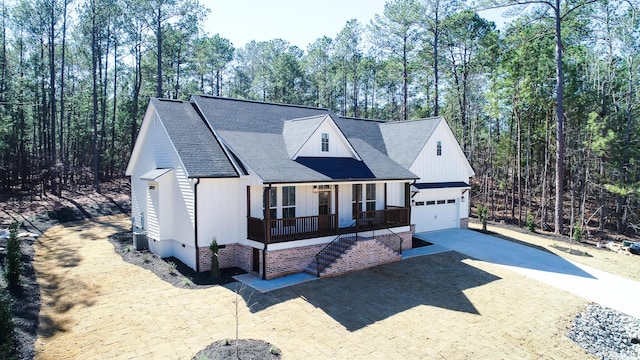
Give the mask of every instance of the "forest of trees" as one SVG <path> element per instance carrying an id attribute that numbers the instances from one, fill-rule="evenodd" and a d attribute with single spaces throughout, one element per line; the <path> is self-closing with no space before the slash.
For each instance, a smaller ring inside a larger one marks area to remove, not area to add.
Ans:
<path id="1" fill-rule="evenodd" d="M 488 205 L 488 218 L 523 224 L 531 217 L 541 228 L 569 234 L 587 224 L 595 231 L 610 230 L 628 234 L 640 230 L 640 94 L 640 9 L 638 0 L 481 0 L 472 3 L 458 0 L 390 0 L 369 24 L 350 19 L 337 35 L 319 38 L 303 50 L 282 39 L 233 45 L 228 39 L 203 32 L 202 25 L 210 10 L 197 0 L 3 0 L 1 5 L 0 70 L 0 190 L 59 194 L 61 189 L 90 184 L 99 191 L 100 181 L 122 177 L 150 96 L 184 99 L 195 93 L 328 108 L 343 116 L 392 120 L 445 116 L 476 172 L 473 191 L 475 202 Z M 479 10 L 499 8 L 509 13 L 509 23 L 500 29 L 479 15 Z"/>

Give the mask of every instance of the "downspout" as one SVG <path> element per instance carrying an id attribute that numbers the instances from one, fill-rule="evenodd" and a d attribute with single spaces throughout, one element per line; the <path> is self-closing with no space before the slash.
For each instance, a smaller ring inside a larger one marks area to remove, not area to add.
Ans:
<path id="1" fill-rule="evenodd" d="M 194 242 L 195 246 L 196 264 L 196 273 L 200 272 L 199 254 L 198 239 L 198 201 L 197 192 L 198 186 L 200 182 L 200 178 L 196 178 L 194 185 Z"/>

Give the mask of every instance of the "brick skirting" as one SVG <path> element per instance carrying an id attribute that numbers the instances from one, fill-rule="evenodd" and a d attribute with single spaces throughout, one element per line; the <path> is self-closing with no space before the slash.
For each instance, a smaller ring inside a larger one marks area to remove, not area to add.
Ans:
<path id="1" fill-rule="evenodd" d="M 408 231 L 395 234 L 387 234 L 378 236 L 374 239 L 360 241 L 329 268 L 323 276 L 331 276 L 367 268 L 400 260 L 401 256 L 394 252 L 399 250 L 399 240 L 397 236 L 402 237 L 402 250 L 410 249 L 412 244 L 412 231 Z M 315 256 L 328 244 L 320 244 L 279 250 L 266 251 L 266 279 L 272 279 L 291 274 L 303 272 L 306 266 L 315 261 Z M 253 272 L 253 254 L 254 248 L 239 244 L 226 244 L 219 249 L 218 258 L 220 268 L 239 267 L 249 273 L 253 273 L 262 277 L 263 267 L 263 249 L 258 249 L 259 259 L 259 272 Z M 199 270 L 203 272 L 211 270 L 211 252 L 208 247 L 200 247 L 198 251 Z"/>

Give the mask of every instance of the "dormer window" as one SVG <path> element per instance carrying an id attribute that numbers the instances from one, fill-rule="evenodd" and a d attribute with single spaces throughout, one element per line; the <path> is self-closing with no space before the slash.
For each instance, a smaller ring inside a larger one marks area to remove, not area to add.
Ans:
<path id="1" fill-rule="evenodd" d="M 327 133 L 322 133 L 321 136 L 321 151 L 324 152 L 328 152 L 329 150 L 329 134 Z"/>
<path id="2" fill-rule="evenodd" d="M 437 156 L 441 156 L 442 154 L 442 143 L 441 141 L 437 141 Z"/>

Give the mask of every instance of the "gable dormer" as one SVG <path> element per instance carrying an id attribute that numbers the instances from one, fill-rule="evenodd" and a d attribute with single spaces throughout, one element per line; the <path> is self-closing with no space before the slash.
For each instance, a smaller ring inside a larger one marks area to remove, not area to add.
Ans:
<path id="1" fill-rule="evenodd" d="M 352 158 L 361 161 L 360 157 L 351 145 L 345 136 L 334 122 L 330 115 L 326 114 L 312 117 L 285 121 L 283 129 L 283 135 L 286 145 L 288 153 L 292 160 L 296 160 L 299 157 L 323 157 Z"/>

